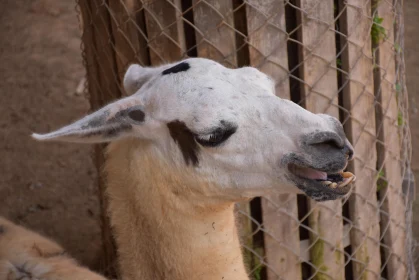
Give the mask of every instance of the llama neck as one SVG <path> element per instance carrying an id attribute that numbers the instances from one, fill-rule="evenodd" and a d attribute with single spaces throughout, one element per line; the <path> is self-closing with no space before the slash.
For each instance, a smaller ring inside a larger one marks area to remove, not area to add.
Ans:
<path id="1" fill-rule="evenodd" d="M 118 250 L 121 273 L 124 280 L 151 279 L 232 279 L 236 280 L 249 279 L 244 266 L 233 209 L 235 204 L 216 197 L 210 197 L 204 192 L 210 192 L 214 186 L 203 184 L 198 190 L 196 181 L 183 174 L 179 174 L 162 164 L 145 144 L 139 144 L 131 139 L 123 142 L 112 144 L 109 150 L 109 157 L 106 170 L 108 181 L 108 190 L 111 221 L 115 233 Z"/>

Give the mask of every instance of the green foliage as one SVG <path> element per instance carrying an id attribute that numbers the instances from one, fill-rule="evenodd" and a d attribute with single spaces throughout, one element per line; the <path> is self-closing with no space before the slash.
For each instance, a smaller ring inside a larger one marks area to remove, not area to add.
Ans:
<path id="1" fill-rule="evenodd" d="M 388 182 L 387 182 L 384 170 L 380 170 L 377 176 L 377 189 L 376 191 L 378 192 L 387 187 L 388 186 Z"/>
<path id="2" fill-rule="evenodd" d="M 401 113 L 399 110 L 398 115 L 397 122 L 399 127 L 403 126 L 404 122 L 402 111 Z"/>
<path id="3" fill-rule="evenodd" d="M 371 30 L 371 38 L 374 45 L 378 45 L 379 44 L 381 40 L 385 39 L 387 35 L 385 28 L 381 25 L 384 19 L 375 15 L 373 19 L 373 24 Z"/>
<path id="4" fill-rule="evenodd" d="M 252 275 L 252 279 L 257 280 L 262 280 L 262 276 L 261 273 L 264 266 L 262 265 L 258 266 L 253 272 Z"/>
<path id="5" fill-rule="evenodd" d="M 264 249 L 263 247 L 255 246 L 253 243 L 253 250 L 257 253 L 255 254 L 252 253 L 252 262 L 251 267 L 252 271 L 251 275 L 251 279 L 258 280 L 262 280 L 262 272 L 265 267 L 265 265 L 258 256 L 263 256 L 264 254 Z"/>
<path id="6" fill-rule="evenodd" d="M 313 245 L 311 249 L 311 253 L 312 263 L 317 269 L 318 267 L 318 272 L 315 274 L 313 279 L 318 280 L 327 280 L 331 278 L 326 275 L 328 268 L 325 264 L 324 257 L 324 255 L 325 245 L 323 240 L 319 238 Z"/>
<path id="7" fill-rule="evenodd" d="M 337 68 L 341 68 L 342 66 L 342 60 L 339 58 L 337 58 L 336 61 Z"/>

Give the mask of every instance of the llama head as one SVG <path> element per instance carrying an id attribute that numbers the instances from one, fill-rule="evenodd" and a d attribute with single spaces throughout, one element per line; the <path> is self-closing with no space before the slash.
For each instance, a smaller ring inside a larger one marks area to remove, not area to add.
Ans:
<path id="1" fill-rule="evenodd" d="M 350 183 L 355 177 L 350 172 L 342 172 L 353 155 L 353 149 L 345 136 L 342 126 L 338 120 L 328 115 L 314 114 L 289 101 L 275 96 L 274 83 L 269 77 L 254 68 L 228 69 L 213 61 L 200 58 L 190 58 L 179 63 L 152 68 L 144 68 L 138 65 L 131 65 L 125 74 L 124 86 L 129 96 L 112 103 L 74 123 L 55 131 L 44 135 L 34 134 L 35 139 L 93 143 L 117 141 L 125 137 L 137 138 L 150 143 L 158 150 L 158 155 L 171 164 L 180 171 L 187 166 L 203 178 L 215 183 L 222 189 L 230 190 L 235 189 L 240 194 L 262 195 L 270 191 L 289 192 L 303 192 L 315 200 L 325 200 L 336 199 L 347 194 L 350 189 Z"/>

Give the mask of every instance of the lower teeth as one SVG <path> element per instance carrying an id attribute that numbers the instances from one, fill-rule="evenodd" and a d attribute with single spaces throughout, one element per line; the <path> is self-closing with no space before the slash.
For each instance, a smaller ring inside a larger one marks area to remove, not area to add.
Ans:
<path id="1" fill-rule="evenodd" d="M 324 185 L 334 189 L 338 187 L 343 187 L 354 181 L 355 181 L 355 176 L 350 172 L 343 172 L 340 174 L 343 178 L 343 179 L 339 184 L 335 182 L 329 181 L 322 181 L 322 182 Z"/>

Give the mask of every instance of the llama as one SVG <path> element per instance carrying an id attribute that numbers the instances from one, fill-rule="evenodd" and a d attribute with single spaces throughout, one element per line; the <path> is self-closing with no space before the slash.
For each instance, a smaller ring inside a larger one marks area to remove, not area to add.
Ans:
<path id="1" fill-rule="evenodd" d="M 90 143 L 110 142 L 107 149 L 107 159 L 104 171 L 107 179 L 107 194 L 109 198 L 109 213 L 117 244 L 122 279 L 226 279 L 238 280 L 249 279 L 243 260 L 233 209 L 235 203 L 274 193 L 303 193 L 318 201 L 338 199 L 347 195 L 351 189 L 350 184 L 356 178 L 351 172 L 342 172 L 353 157 L 353 149 L 346 137 L 339 121 L 331 116 L 311 113 L 290 101 L 275 96 L 275 85 L 271 78 L 252 67 L 229 69 L 213 61 L 201 58 L 190 58 L 180 62 L 152 68 L 130 65 L 123 80 L 125 90 L 129 95 L 65 127 L 44 135 L 34 134 L 35 139 L 43 141 L 60 141 Z"/>
<path id="2" fill-rule="evenodd" d="M 89 270 L 78 265 L 75 260 L 67 256 L 63 248 L 56 243 L 50 240 L 20 226 L 16 225 L 0 216 L 0 280 L 62 280 L 105 280 L 105 278 Z"/>

